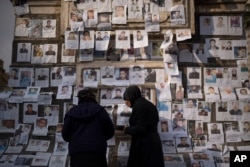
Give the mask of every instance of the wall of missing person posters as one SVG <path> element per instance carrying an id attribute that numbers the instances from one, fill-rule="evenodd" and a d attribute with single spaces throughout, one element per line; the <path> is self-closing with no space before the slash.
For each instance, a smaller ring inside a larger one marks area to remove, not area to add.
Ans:
<path id="1" fill-rule="evenodd" d="M 69 166 L 69 161 L 67 143 L 63 141 L 60 133 L 62 128 L 64 115 L 72 107 L 78 104 L 77 92 L 87 87 L 94 91 L 100 104 L 105 107 L 114 123 L 116 134 L 108 143 L 107 159 L 110 166 L 125 167 L 130 147 L 130 137 L 123 134 L 123 127 L 128 124 L 128 119 L 132 111 L 124 104 L 122 96 L 127 86 L 132 85 L 140 86 L 143 96 L 157 106 L 160 118 L 158 129 L 161 138 L 166 166 L 177 166 L 181 167 L 190 166 L 196 167 L 229 166 L 229 150 L 250 150 L 250 110 L 249 57 L 247 53 L 248 43 L 247 39 L 249 32 L 244 29 L 244 8 L 246 1 L 236 0 L 224 4 L 218 0 L 214 0 L 210 2 L 181 0 L 82 0 L 55 0 L 48 2 L 38 2 L 32 1 L 22 4 L 13 1 L 13 7 L 16 13 L 15 36 L 13 43 L 13 54 L 9 74 L 8 87 L 2 87 L 0 94 L 0 166 L 13 165 L 40 166 Z M 227 11 L 235 10 L 233 14 Z"/>

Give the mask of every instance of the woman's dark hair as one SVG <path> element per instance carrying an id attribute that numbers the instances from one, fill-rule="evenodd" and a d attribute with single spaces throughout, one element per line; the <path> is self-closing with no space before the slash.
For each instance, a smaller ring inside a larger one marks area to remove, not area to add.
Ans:
<path id="1" fill-rule="evenodd" d="M 92 91 L 88 89 L 83 89 L 85 90 L 80 90 L 78 93 L 77 98 L 78 96 L 78 103 L 87 102 L 97 102 L 95 96 Z"/>

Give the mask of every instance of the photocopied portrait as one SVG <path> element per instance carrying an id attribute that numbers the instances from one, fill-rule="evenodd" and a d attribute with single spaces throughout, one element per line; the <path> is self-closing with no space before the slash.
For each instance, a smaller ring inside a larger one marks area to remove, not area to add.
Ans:
<path id="1" fill-rule="evenodd" d="M 31 86 L 32 82 L 33 72 L 33 70 L 29 69 L 24 69 L 20 71 L 20 85 L 18 86 L 23 87 Z"/>
<path id="2" fill-rule="evenodd" d="M 57 44 L 45 44 L 44 47 L 45 48 L 44 53 L 45 56 L 56 56 L 57 52 Z"/>
<path id="3" fill-rule="evenodd" d="M 65 49 L 78 49 L 79 43 L 79 39 L 78 41 L 79 35 L 79 34 L 73 31 L 65 31 L 65 39 L 64 41 L 65 45 Z"/>
<path id="4" fill-rule="evenodd" d="M 46 118 L 40 117 L 42 118 L 37 118 L 36 121 L 35 127 L 33 133 L 32 133 L 33 135 L 42 136 L 46 136 L 48 131 L 48 120 Z"/>
<path id="5" fill-rule="evenodd" d="M 50 19 L 48 20 L 43 20 L 43 27 L 42 36 L 45 38 L 55 38 L 56 36 L 56 20 L 54 19 Z"/>
<path id="6" fill-rule="evenodd" d="M 213 23 L 213 19 L 212 16 L 200 16 L 199 20 L 200 22 L 200 26 L 199 24 L 200 30 L 200 34 L 205 35 L 212 35 L 213 33 L 213 28 L 214 30 L 213 25 L 214 27 Z"/>
<path id="7" fill-rule="evenodd" d="M 116 43 L 115 48 L 121 48 L 119 49 L 126 48 L 130 48 L 130 31 L 126 30 L 116 30 Z"/>
<path id="8" fill-rule="evenodd" d="M 31 60 L 31 43 L 18 43 L 17 59 L 16 61 L 19 62 L 30 62 Z"/>
<path id="9" fill-rule="evenodd" d="M 70 85 L 60 85 L 58 86 L 57 99 L 70 99 L 72 94 L 72 86 Z"/>
<path id="10" fill-rule="evenodd" d="M 97 86 L 100 81 L 100 69 L 95 69 L 92 68 L 88 69 L 84 69 L 83 74 L 83 85 L 87 87 L 97 87 Z"/>
<path id="11" fill-rule="evenodd" d="M 42 28 L 43 20 L 37 19 L 35 20 L 30 20 L 29 36 L 29 38 L 42 38 Z"/>
<path id="12" fill-rule="evenodd" d="M 118 6 L 114 6 L 113 8 L 112 23 L 115 24 L 126 24 L 127 19 L 126 10 L 127 12 L 127 7 L 126 5 L 122 6 L 120 5 L 116 5 Z"/>
<path id="13" fill-rule="evenodd" d="M 85 11 L 84 14 L 85 26 L 88 27 L 96 27 L 97 23 L 97 18 L 98 20 L 97 15 L 97 11 L 93 9 L 89 9 Z"/>
<path id="14" fill-rule="evenodd" d="M 37 82 L 38 81 L 44 81 L 49 79 L 49 69 L 47 68 L 36 68 L 35 73 Z"/>
<path id="15" fill-rule="evenodd" d="M 28 18 L 18 18 L 16 19 L 15 32 L 15 36 L 26 37 L 28 36 L 29 25 L 30 19 Z"/>
<path id="16" fill-rule="evenodd" d="M 134 30 L 133 33 L 133 40 L 134 48 L 138 48 L 147 47 L 148 45 L 148 34 L 146 30 Z"/>
<path id="17" fill-rule="evenodd" d="M 132 83 L 136 83 L 140 84 L 138 83 L 142 84 L 145 83 L 144 67 L 145 66 L 141 66 L 135 65 L 133 66 L 132 64 L 130 67 L 129 77 L 130 79 L 130 84 Z"/>
<path id="18" fill-rule="evenodd" d="M 172 7 L 171 6 L 170 13 L 170 20 L 172 24 L 178 24 L 176 25 L 181 24 L 185 24 L 185 16 L 186 18 L 185 14 L 184 5 L 177 5 Z"/>
<path id="19" fill-rule="evenodd" d="M 110 12 L 113 10 L 111 9 L 112 5 L 111 6 L 112 1 L 110 0 L 98 0 L 98 4 L 97 2 L 98 8 L 98 13 L 105 12 Z"/>
<path id="20" fill-rule="evenodd" d="M 36 103 L 24 103 L 23 110 L 24 111 L 23 116 L 23 122 L 26 123 L 35 123 L 36 121 L 36 119 L 38 115 L 38 104 Z"/>

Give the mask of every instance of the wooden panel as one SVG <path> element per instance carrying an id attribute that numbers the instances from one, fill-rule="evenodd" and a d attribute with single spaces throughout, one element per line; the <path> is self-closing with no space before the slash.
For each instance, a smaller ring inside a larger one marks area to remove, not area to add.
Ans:
<path id="1" fill-rule="evenodd" d="M 30 7 L 30 13 L 33 14 L 57 14 L 61 13 L 61 7 L 51 7 L 43 6 L 45 7 L 39 6 L 32 6 L 34 7 Z"/>
<path id="2" fill-rule="evenodd" d="M 202 0 L 196 0 L 197 5 L 198 4 L 202 4 L 217 3 L 221 3 L 225 4 L 230 3 L 235 3 L 233 4 L 238 3 L 245 3 L 248 1 L 246 0 L 206 0 L 208 1 Z"/>
<path id="3" fill-rule="evenodd" d="M 65 31 L 67 28 L 68 26 L 69 28 L 69 11 L 71 3 L 66 3 L 62 0 L 60 1 L 62 1 L 61 4 L 61 12 L 60 10 L 61 14 L 61 23 L 60 21 L 61 25 L 60 30 L 60 35 L 64 35 Z"/>
<path id="4" fill-rule="evenodd" d="M 61 4 L 61 0 L 28 0 L 28 5 L 31 6 L 57 6 Z"/>
<path id="5" fill-rule="evenodd" d="M 205 13 L 212 12 L 210 13 L 219 12 L 225 13 L 228 12 L 228 13 L 235 12 L 241 12 L 245 10 L 245 4 L 201 4 L 197 6 L 197 13 Z"/>

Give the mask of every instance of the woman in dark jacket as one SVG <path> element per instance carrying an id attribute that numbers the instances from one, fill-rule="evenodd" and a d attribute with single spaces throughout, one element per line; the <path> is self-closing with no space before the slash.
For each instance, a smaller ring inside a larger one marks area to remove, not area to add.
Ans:
<path id="1" fill-rule="evenodd" d="M 89 167 L 107 167 L 106 154 L 107 144 L 107 140 L 113 137 L 114 133 L 114 127 L 112 122 L 106 110 L 102 107 L 96 102 L 94 94 L 89 90 L 81 90 L 78 94 L 78 100 L 79 98 L 78 106 L 72 107 L 66 115 L 65 115 L 63 128 L 62 131 L 62 136 L 65 141 L 69 142 L 69 146 L 70 164 L 71 167 L 80 167 L 84 166 Z"/>
<path id="2" fill-rule="evenodd" d="M 139 87 L 135 86 L 130 86 L 125 91 L 123 96 L 126 105 L 132 108 L 132 112 L 129 121 L 129 126 L 125 128 L 125 133 L 131 135 L 131 144 L 127 167 L 164 167 L 164 163 L 162 147 L 160 138 L 157 129 L 159 118 L 158 112 L 155 106 L 149 101 L 142 97 Z"/>

